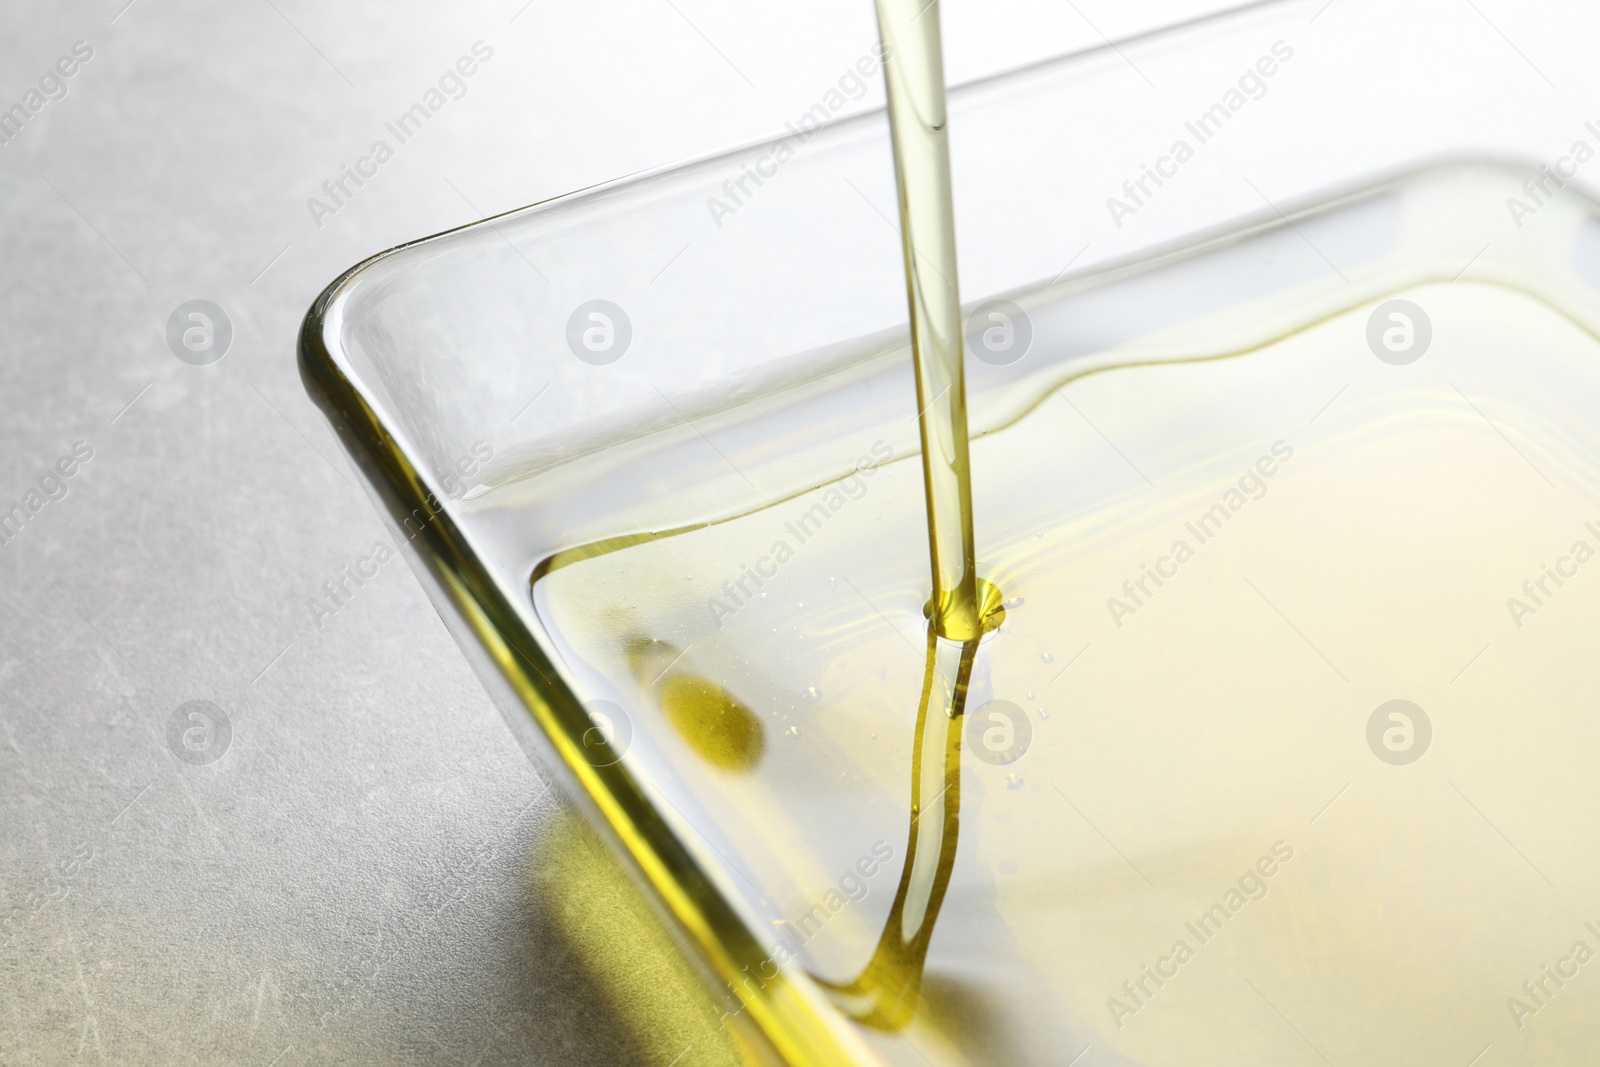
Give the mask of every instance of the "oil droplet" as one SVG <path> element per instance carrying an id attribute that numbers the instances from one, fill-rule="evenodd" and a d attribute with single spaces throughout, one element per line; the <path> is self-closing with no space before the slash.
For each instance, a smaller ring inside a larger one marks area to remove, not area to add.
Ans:
<path id="1" fill-rule="evenodd" d="M 1008 774 L 1005 780 L 1008 789 L 1015 790 L 1021 789 L 1024 783 L 1023 778 L 1015 772 Z"/>
<path id="2" fill-rule="evenodd" d="M 1048 712 L 1045 708 L 1041 707 L 1038 710 L 1038 714 L 1041 720 L 1048 720 L 1050 716 Z"/>
<path id="3" fill-rule="evenodd" d="M 658 696 L 666 718 L 686 743 L 708 762 L 724 770 L 741 771 L 754 767 L 764 752 L 764 730 L 758 718 L 741 702 L 721 686 L 707 678 L 685 672 L 672 672 L 658 686 Z"/>
<path id="4" fill-rule="evenodd" d="M 819 702 L 822 698 L 822 694 L 819 689 L 814 687 L 808 687 L 804 694 L 807 701 L 813 703 Z"/>
<path id="5" fill-rule="evenodd" d="M 800 737 L 801 732 L 798 726 L 791 726 L 786 732 L 789 737 Z"/>
<path id="6" fill-rule="evenodd" d="M 1029 701 L 1033 701 L 1035 698 L 1035 692 L 1030 691 L 1025 694 L 1025 698 Z"/>
<path id="7" fill-rule="evenodd" d="M 1042 662 L 1048 664 L 1054 662 L 1055 657 L 1050 652 L 1044 652 L 1040 657 Z"/>
<path id="8" fill-rule="evenodd" d="M 1002 605 L 1006 610 L 1014 610 L 1025 604 L 1025 598 L 1018 596 L 1004 602 Z"/>

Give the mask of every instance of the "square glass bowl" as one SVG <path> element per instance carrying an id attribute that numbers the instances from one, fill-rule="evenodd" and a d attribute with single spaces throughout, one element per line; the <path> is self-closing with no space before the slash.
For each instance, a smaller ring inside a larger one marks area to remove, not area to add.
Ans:
<path id="1" fill-rule="evenodd" d="M 723 1021 L 751 1062 L 1277 1063 L 1296 1048 L 1296 1030 L 1200 996 L 1203 978 L 1159 995 L 1143 964 L 1174 968 L 1161 916 L 1206 911 L 1210 861 L 1175 870 L 1160 858 L 1224 840 L 1222 865 L 1287 867 L 1305 819 L 1272 840 L 1267 816 L 1099 827 L 1046 762 L 969 762 L 956 771 L 972 804 L 960 861 L 919 1000 L 906 1017 L 865 1006 L 843 980 L 871 957 L 916 849 L 910 717 L 844 707 L 787 640 L 841 629 L 842 573 L 859 610 L 830 648 L 917 680 L 918 598 L 917 429 L 886 120 L 880 111 L 585 191 L 383 252 L 339 277 L 310 308 L 299 343 L 304 379 L 378 499 L 439 610 L 526 748 L 616 847 L 728 1009 Z M 1581 188 L 1579 141 L 1600 149 L 1600 133 L 1550 112 L 1530 60 L 1423 4 L 1401 13 L 1342 0 L 1337 5 L 1267 3 L 955 89 L 951 117 L 963 289 L 971 315 L 968 383 L 984 565 L 1003 572 L 1018 641 L 1035 641 L 1041 693 L 1164 585 L 1086 591 L 1083 633 L 1029 632 L 1026 603 L 1046 587 L 1008 538 L 1030 522 L 1072 526 L 1066 549 L 1085 558 L 1131 544 L 1253 468 L 1264 490 L 1274 435 L 1354 454 L 1454 392 L 1547 483 L 1587 496 L 1592 386 L 1580 359 L 1600 324 L 1600 225 Z M 1350 1061 L 1466 1062 L 1476 1050 L 1426 1038 L 1467 1024 L 1420 1008 L 1408 1025 L 1334 998 L 1297 1016 Z M 742 554 L 751 515 L 801 520 L 834 490 L 848 502 L 872 499 L 837 524 L 850 533 L 785 571 L 788 601 L 763 595 L 781 563 Z M 1028 842 L 982 826 L 1044 819 L 1035 805 L 1002 811 L 1008 789 L 1031 805 L 1044 788 L 1095 832 L 1039 847 L 1041 885 L 1083 887 L 1084 900 L 1029 911 L 1007 887 Z M 748 702 L 752 722 L 699 741 L 648 699 L 692 662 L 697 685 L 791 692 L 796 702 Z M 1082 438 L 1048 447 L 1083 453 L 1046 470 L 986 467 L 986 447 L 1059 396 L 1083 419 Z M 1139 368 L 1222 366 L 1252 352 L 1282 359 L 1278 378 L 1140 386 Z M 1477 392 L 1445 374 L 1362 400 L 1362 381 L 1469 344 L 1455 371 L 1485 374 Z M 1162 752 L 1070 741 L 1123 779 L 1157 776 Z M 1198 687 L 1206 672 L 1130 644 L 1121 665 Z M 1577 356 L 1553 370 L 1522 351 L 1490 359 L 1517 330 Z M 1172 802 L 1198 811 L 1234 792 L 1190 783 Z M 1431 60 L 1388 42 L 1456 34 Z M 1311 930 L 1284 918 L 1260 958 Z M 1343 399 L 1368 414 L 1355 430 L 1324 414 Z M 727 531 L 688 557 L 673 554 L 678 537 Z M 1282 531 L 1246 553 L 1254 560 L 1299 542 Z M 1107 890 L 1106 845 L 1132 885 Z M 662 575 L 722 555 L 717 574 Z M 1052 729 L 1041 705 L 1023 713 L 1041 740 Z M 1249 970 L 1219 948 L 1202 965 Z M 1130 387 L 1094 395 L 1084 383 L 1126 380 Z M 1281 996 L 1317 997 L 1315 975 Z"/>

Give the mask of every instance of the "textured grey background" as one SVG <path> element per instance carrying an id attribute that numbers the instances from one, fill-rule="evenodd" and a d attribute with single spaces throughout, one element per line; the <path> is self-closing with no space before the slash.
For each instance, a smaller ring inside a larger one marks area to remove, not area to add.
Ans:
<path id="1" fill-rule="evenodd" d="M 390 245 L 595 182 L 778 131 L 872 43 L 868 0 L 796 5 L 751 19 L 746 5 L 685 0 L 315 4 L 307 0 L 78 0 L 8 4 L 0 14 L 0 109 L 12 105 L 80 39 L 95 55 L 0 153 L 0 509 L 12 507 L 80 440 L 95 455 L 0 553 L 0 1062 L 670 1062 L 677 1041 L 644 1041 L 621 1025 L 558 926 L 538 847 L 560 811 L 505 729 L 403 563 L 390 563 L 334 616 L 317 619 L 307 602 L 387 534 L 299 384 L 292 345 L 303 310 L 340 269 Z M 952 7 L 952 77 L 966 77 L 1097 39 L 1078 16 L 1021 3 Z M 305 203 L 480 38 L 495 51 L 467 88 L 334 217 L 315 225 Z M 191 367 L 167 351 L 164 324 L 180 302 L 212 299 L 232 319 L 233 346 L 218 364 Z M 231 720 L 231 746 L 217 762 L 191 766 L 168 749 L 167 719 L 188 700 L 213 700 Z M 1027 55 L 1015 52 L 1016 27 L 1031 27 Z M 1112 4 L 1087 5 L 1117 29 Z"/>

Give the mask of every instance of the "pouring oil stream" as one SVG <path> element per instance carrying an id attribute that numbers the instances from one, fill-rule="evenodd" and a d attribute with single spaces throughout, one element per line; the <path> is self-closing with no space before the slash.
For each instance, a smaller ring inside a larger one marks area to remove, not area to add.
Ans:
<path id="1" fill-rule="evenodd" d="M 901 876 L 885 927 L 869 962 L 853 981 L 823 984 L 841 1008 L 859 1021 L 879 1028 L 900 1029 L 916 1010 L 928 948 L 954 865 L 959 831 L 961 730 L 969 680 L 980 637 L 1003 620 L 999 589 L 977 577 L 959 294 L 938 0 L 876 0 L 887 90 L 919 412 L 932 581 L 927 660 L 914 737 L 909 839 Z"/>
<path id="2" fill-rule="evenodd" d="M 958 281 L 938 0 L 876 0 L 891 128 L 918 405 L 933 587 L 930 616 L 937 635 L 957 642 L 981 637 L 963 360 L 961 311 Z"/>

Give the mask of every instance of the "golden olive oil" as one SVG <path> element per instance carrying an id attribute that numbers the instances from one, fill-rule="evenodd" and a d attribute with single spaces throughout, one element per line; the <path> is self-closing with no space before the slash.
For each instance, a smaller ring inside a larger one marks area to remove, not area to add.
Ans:
<path id="1" fill-rule="evenodd" d="M 534 606 L 575 676 L 628 708 L 632 759 L 679 817 L 727 862 L 726 890 L 766 921 L 771 954 L 735 995 L 759 989 L 768 970 L 797 960 L 896 1062 L 1273 1067 L 1290 1063 L 1591 1063 L 1600 1032 L 1600 852 L 1585 829 L 1600 806 L 1600 677 L 1588 669 L 1599 624 L 1600 459 L 1591 413 L 1600 405 L 1600 343 L 1549 303 L 1511 287 L 1467 281 L 1391 294 L 1431 313 L 1432 355 L 1396 363 L 1369 342 L 1383 308 L 1362 305 L 1238 349 L 1160 360 L 1147 352 L 1025 377 L 1022 412 L 970 441 L 937 1 L 877 0 L 896 171 L 921 458 L 888 455 L 780 501 L 724 508 L 700 521 L 573 547 L 539 565 Z M 782 410 L 761 423 L 775 446 L 798 428 Z"/>
<path id="2" fill-rule="evenodd" d="M 727 860 L 725 888 L 763 921 L 773 963 L 797 962 L 834 991 L 844 1010 L 880 1030 L 895 1062 L 986 1062 L 1091 1064 L 1282 1065 L 1328 1061 L 1462 1066 L 1489 1045 L 1508 1062 L 1584 1064 L 1600 1036 L 1600 962 L 1576 963 L 1579 942 L 1600 950 L 1600 857 L 1585 828 L 1600 805 L 1600 680 L 1589 670 L 1600 611 L 1600 439 L 1588 426 L 1600 396 L 1600 342 L 1546 302 L 1514 289 L 1462 280 L 1395 293 L 1427 309 L 1436 335 L 1426 358 L 1401 368 L 1376 359 L 1364 340 L 1371 304 L 1315 322 L 1267 344 L 1200 361 L 1111 364 L 1040 388 L 1031 408 L 971 441 L 977 563 L 1009 596 L 1003 624 L 975 644 L 929 640 L 927 567 L 922 469 L 910 454 L 776 502 L 606 551 L 578 548 L 543 567 L 534 602 L 574 675 L 626 708 L 634 729 L 629 754 L 686 828 Z M 983 744 L 1002 702 L 1023 709 L 1032 741 L 993 763 Z M 715 608 L 756 559 L 774 559 L 731 616 Z M 833 494 L 848 502 L 800 540 L 796 519 Z M 1408 724 L 1379 714 L 1396 700 L 1422 712 Z M 774 442 L 794 431 L 781 417 L 765 421 Z"/>

